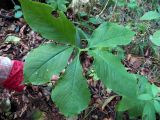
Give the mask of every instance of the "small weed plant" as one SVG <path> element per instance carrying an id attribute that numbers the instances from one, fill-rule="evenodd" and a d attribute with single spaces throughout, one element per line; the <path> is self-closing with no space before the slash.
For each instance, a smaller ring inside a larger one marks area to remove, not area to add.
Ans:
<path id="1" fill-rule="evenodd" d="M 54 15 L 52 15 L 53 8 L 46 4 L 35 2 L 28 0 L 20 0 L 20 1 L 25 19 L 30 26 L 33 30 L 39 33 L 45 38 L 51 40 L 55 40 L 56 42 L 44 44 L 33 50 L 29 54 L 26 59 L 24 71 L 25 79 L 25 84 L 30 83 L 34 85 L 40 85 L 44 84 L 49 83 L 53 74 L 58 75 L 66 67 L 65 73 L 62 75 L 60 77 L 52 91 L 51 96 L 52 99 L 59 109 L 65 116 L 70 117 L 80 113 L 82 110 L 86 109 L 89 104 L 91 96 L 90 91 L 88 88 L 87 79 L 83 75 L 83 69 L 81 65 L 80 58 L 81 53 L 85 51 L 89 55 L 93 57 L 94 59 L 92 66 L 94 69 L 95 73 L 100 79 L 106 87 L 111 89 L 120 96 L 122 96 L 121 100 L 116 107 L 118 113 L 119 112 L 128 111 L 131 119 L 138 116 L 142 115 L 142 120 L 156 120 L 156 113 L 160 113 L 160 98 L 158 95 L 160 91 L 158 87 L 154 84 L 150 84 L 147 79 L 143 76 L 138 75 L 127 72 L 121 61 L 119 57 L 112 53 L 112 49 L 114 49 L 120 45 L 126 45 L 130 43 L 135 33 L 130 29 L 117 24 L 108 22 L 104 22 L 89 36 L 84 33 L 81 29 L 73 25 L 66 17 L 63 12 L 59 11 L 54 12 Z M 88 42 L 88 46 L 85 48 L 81 48 L 81 40 L 85 40 Z M 72 53 L 72 62 L 71 60 L 67 66 L 67 64 Z"/>

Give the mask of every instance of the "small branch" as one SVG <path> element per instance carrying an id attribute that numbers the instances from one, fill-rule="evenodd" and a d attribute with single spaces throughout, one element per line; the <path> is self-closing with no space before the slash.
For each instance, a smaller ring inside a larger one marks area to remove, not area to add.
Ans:
<path id="1" fill-rule="evenodd" d="M 101 12 L 96 16 L 98 17 L 103 13 L 107 6 L 109 2 L 109 0 L 108 0 L 105 5 Z"/>
<path id="2" fill-rule="evenodd" d="M 14 1 L 15 0 L 11 0 L 11 1 L 15 7 L 15 5 L 16 5 Z"/>

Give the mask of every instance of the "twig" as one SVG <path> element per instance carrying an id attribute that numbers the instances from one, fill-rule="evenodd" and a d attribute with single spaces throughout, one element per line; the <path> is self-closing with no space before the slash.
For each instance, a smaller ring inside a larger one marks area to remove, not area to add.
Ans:
<path id="1" fill-rule="evenodd" d="M 14 1 L 15 0 L 11 0 L 11 1 L 15 7 L 15 5 L 16 5 Z"/>
<path id="2" fill-rule="evenodd" d="M 105 5 L 101 12 L 97 15 L 97 18 L 103 13 L 107 6 L 109 2 L 109 0 L 108 0 Z"/>

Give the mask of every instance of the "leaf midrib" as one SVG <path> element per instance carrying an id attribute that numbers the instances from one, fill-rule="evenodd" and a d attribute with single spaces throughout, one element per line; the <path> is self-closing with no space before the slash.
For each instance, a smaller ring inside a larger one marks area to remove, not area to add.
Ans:
<path id="1" fill-rule="evenodd" d="M 38 71 L 39 71 L 40 68 L 46 64 L 54 57 L 54 58 L 59 54 L 60 54 L 64 51 L 70 48 L 71 47 L 67 47 L 65 48 L 52 56 L 47 59 L 42 65 L 37 68 L 39 69 L 33 70 L 35 71 L 31 73 L 33 74 L 29 75 L 31 76 L 30 79 L 34 74 L 34 73 Z M 30 81 L 30 80 L 29 79 L 29 81 Z"/>
<path id="2" fill-rule="evenodd" d="M 74 78 L 73 76 L 74 80 L 72 81 L 71 79 L 71 88 L 69 89 L 70 91 L 71 92 L 67 94 L 64 96 L 60 96 L 64 98 L 63 99 L 62 101 L 64 102 L 66 97 L 68 97 L 68 96 L 72 98 L 74 97 L 71 97 L 73 93 L 73 89 L 75 81 L 76 72 L 74 72 Z M 73 70 L 76 70 L 77 66 L 77 61 L 76 64 L 74 68 L 76 68 Z M 69 86 L 67 89 L 68 91 Z M 71 62 L 71 64 L 72 64 L 72 63 Z"/>
<path id="3" fill-rule="evenodd" d="M 124 38 L 127 34 L 124 34 L 124 35 L 121 33 L 117 35 L 115 37 L 111 36 L 111 37 L 107 39 L 103 39 L 103 41 L 99 42 L 98 41 L 91 43 L 90 47 L 92 44 L 93 46 L 92 47 L 98 46 L 99 45 L 112 39 L 120 38 L 118 37 L 123 35 Z M 90 39 L 93 41 L 95 40 Z"/>

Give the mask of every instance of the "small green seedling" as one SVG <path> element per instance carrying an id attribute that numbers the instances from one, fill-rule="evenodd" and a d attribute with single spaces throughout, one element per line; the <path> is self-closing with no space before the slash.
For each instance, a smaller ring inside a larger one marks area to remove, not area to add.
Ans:
<path id="1" fill-rule="evenodd" d="M 15 11 L 14 17 L 17 18 L 21 18 L 23 15 L 21 8 L 19 5 L 15 5 L 14 8 L 14 13 Z"/>

